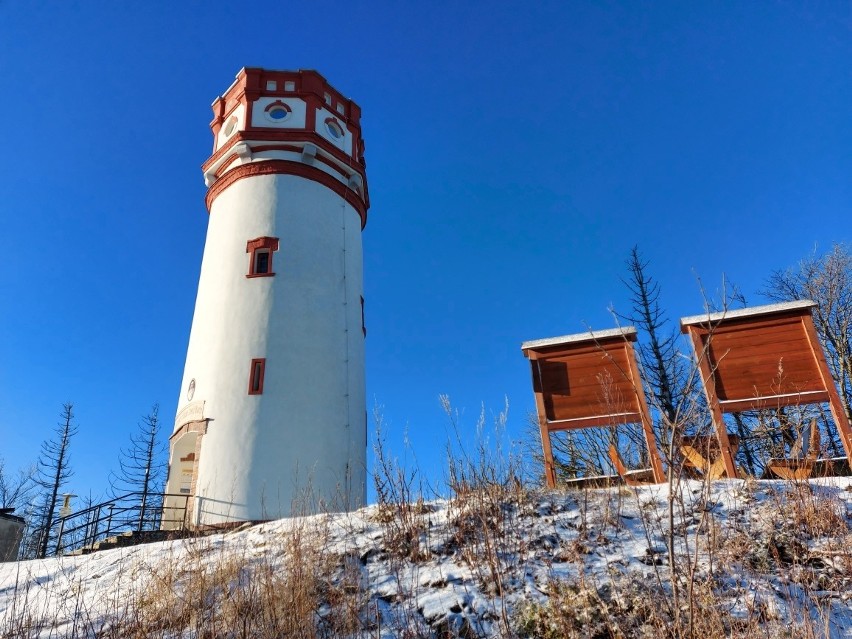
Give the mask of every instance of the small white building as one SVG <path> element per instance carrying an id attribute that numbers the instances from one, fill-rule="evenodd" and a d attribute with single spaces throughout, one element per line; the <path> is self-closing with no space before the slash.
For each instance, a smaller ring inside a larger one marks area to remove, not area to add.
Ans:
<path id="1" fill-rule="evenodd" d="M 189 522 L 198 525 L 270 519 L 296 511 L 345 510 L 364 505 L 366 470 L 365 339 L 361 232 L 366 223 L 368 200 L 359 107 L 336 90 L 316 71 L 273 71 L 244 67 L 226 93 L 213 102 L 213 154 L 203 165 L 209 221 L 195 308 L 170 452 L 167 493 L 189 495 Z M 169 497 L 166 505 L 182 507 L 183 498 Z M 166 509 L 163 527 L 171 527 Z"/>

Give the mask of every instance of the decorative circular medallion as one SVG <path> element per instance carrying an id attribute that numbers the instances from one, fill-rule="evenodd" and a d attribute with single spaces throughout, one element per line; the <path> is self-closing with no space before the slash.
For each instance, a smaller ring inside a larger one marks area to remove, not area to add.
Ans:
<path id="1" fill-rule="evenodd" d="M 325 125 L 328 132 L 334 139 L 341 139 L 344 135 L 343 129 L 337 121 L 332 118 L 330 118 L 325 121 Z"/>
<path id="2" fill-rule="evenodd" d="M 196 386 L 196 382 L 194 378 L 189 382 L 187 393 L 187 401 L 191 401 L 194 396 Z"/>
<path id="3" fill-rule="evenodd" d="M 236 116 L 231 116 L 233 117 L 229 118 L 225 125 L 223 132 L 225 136 L 229 136 L 233 133 L 236 128 L 238 122 Z"/>

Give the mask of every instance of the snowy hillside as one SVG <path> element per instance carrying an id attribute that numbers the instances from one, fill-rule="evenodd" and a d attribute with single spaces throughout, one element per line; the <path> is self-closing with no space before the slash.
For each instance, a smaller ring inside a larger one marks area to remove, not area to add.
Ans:
<path id="1" fill-rule="evenodd" d="M 432 503 L 403 501 L 350 514 L 287 519 L 206 537 L 111 550 L 91 555 L 0 565 L 0 637 L 466 637 L 852 637 L 852 537 L 849 526 L 852 480 L 846 477 L 800 484 L 755 481 L 683 482 L 669 510 L 668 487 L 591 489 L 562 492 L 524 491 L 517 487 L 491 486 Z M 669 545 L 675 550 L 674 569 L 669 566 Z"/>

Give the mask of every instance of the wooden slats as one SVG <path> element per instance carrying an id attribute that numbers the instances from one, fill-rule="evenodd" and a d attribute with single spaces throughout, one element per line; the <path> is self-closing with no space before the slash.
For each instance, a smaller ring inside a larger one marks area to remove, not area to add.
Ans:
<path id="1" fill-rule="evenodd" d="M 758 375 L 743 375 L 738 378 L 727 378 L 727 383 L 717 383 L 718 396 L 721 401 L 745 401 L 758 398 L 784 394 L 788 395 L 803 394 L 824 390 L 820 381 L 812 380 L 808 383 L 801 382 L 795 383 L 790 383 L 783 379 L 781 384 L 772 382 L 767 383 L 765 377 Z"/>
<path id="2" fill-rule="evenodd" d="M 791 349 L 787 351 L 750 349 L 733 350 L 721 349 L 715 345 L 711 345 L 710 351 L 711 361 L 719 368 L 753 369 L 757 371 L 768 371 L 773 378 L 781 371 L 786 375 L 795 374 L 810 374 L 818 378 L 819 376 L 813 353 L 807 351 Z"/>
<path id="3" fill-rule="evenodd" d="M 738 331 L 747 326 L 749 330 L 763 330 L 775 327 L 795 324 L 800 321 L 803 315 L 810 315 L 810 309 L 797 309 L 799 310 L 781 312 L 776 315 L 768 315 L 753 317 L 744 317 L 729 319 L 724 319 L 711 323 L 709 330 L 707 324 L 694 324 L 682 326 L 682 332 L 694 332 L 700 335 L 705 335 L 709 332 L 715 335 Z"/>
<path id="4" fill-rule="evenodd" d="M 554 359 L 538 359 L 532 361 L 534 391 L 543 395 L 543 401 L 548 421 L 592 417 L 602 414 L 625 411 L 638 412 L 635 389 L 632 381 L 629 377 L 629 362 L 622 342 L 592 351 L 583 346 L 576 348 L 577 354 L 570 356 L 563 353 Z"/>
<path id="5" fill-rule="evenodd" d="M 629 380 L 629 370 L 627 361 L 606 358 L 590 364 L 587 360 L 578 363 L 559 361 L 555 362 L 548 360 L 535 360 L 532 366 L 534 391 L 539 392 L 547 392 L 565 395 L 573 394 L 583 388 L 593 387 L 600 388 L 602 383 L 611 381 L 618 383 Z"/>
<path id="6" fill-rule="evenodd" d="M 724 331 L 712 334 L 713 344 L 734 348 L 753 347 L 762 347 L 768 344 L 785 344 L 794 343 L 801 344 L 804 335 L 801 321 L 768 328 L 763 332 L 755 334 L 743 327 L 739 327 L 734 331 Z"/>
<path id="7" fill-rule="evenodd" d="M 642 423 L 651 464 L 650 471 L 657 482 L 664 481 L 662 466 L 654 439 L 650 415 L 645 402 L 631 341 L 635 341 L 635 334 L 597 341 L 583 340 L 575 343 L 524 349 L 524 354 L 530 359 L 545 461 L 545 475 L 548 485 L 555 486 L 555 473 L 549 436 L 551 432 L 636 423 Z"/>
<path id="8" fill-rule="evenodd" d="M 799 393 L 793 393 L 785 395 L 768 395 L 761 397 L 755 397 L 747 399 L 721 401 L 720 404 L 724 412 L 729 413 L 767 409 L 775 409 L 788 406 L 797 406 L 815 403 L 821 403 L 830 401 L 830 395 L 826 390 Z"/>
<path id="9" fill-rule="evenodd" d="M 710 356 L 719 397 L 726 400 L 744 399 L 758 395 L 763 395 L 820 390 L 824 387 L 814 355 L 810 350 L 804 351 L 799 344 L 796 350 L 784 351 L 774 345 L 768 345 L 762 350 L 755 348 L 722 351 L 711 341 Z"/>
<path id="10" fill-rule="evenodd" d="M 564 362 L 553 362 L 545 360 L 537 360 L 532 363 L 534 391 L 538 393 L 559 394 L 569 394 L 569 388 L 567 368 Z"/>
<path id="11" fill-rule="evenodd" d="M 546 361 L 549 365 L 558 363 L 568 367 L 572 378 L 581 375 L 594 375 L 605 370 L 627 372 L 628 362 L 623 352 L 615 351 L 604 351 L 599 353 L 580 354 L 575 357 L 563 356 L 554 359 L 538 360 L 539 362 Z"/>
<path id="12" fill-rule="evenodd" d="M 550 432 L 554 432 L 595 427 L 600 427 L 641 422 L 641 415 L 637 412 L 626 412 L 622 413 L 610 414 L 591 417 L 586 416 L 575 418 L 554 420 L 552 421 L 548 420 L 547 427 Z"/>
<path id="13" fill-rule="evenodd" d="M 702 324 L 682 323 L 682 331 L 690 335 L 699 365 L 712 418 L 721 447 L 727 475 L 733 477 L 733 456 L 726 445 L 728 434 L 721 414 L 761 408 L 773 409 L 785 406 L 828 402 L 848 459 L 852 462 L 852 428 L 844 413 L 813 324 L 810 307 L 750 317 L 742 317 Z M 781 461 L 773 460 L 773 473 L 796 478 L 809 474 L 811 469 L 805 462 L 786 469 Z"/>
<path id="14" fill-rule="evenodd" d="M 567 419 L 629 411 L 639 412 L 635 392 L 631 384 L 624 380 L 620 384 L 605 386 L 600 384 L 573 390 L 571 394 L 567 395 L 545 394 L 545 403 L 548 409 L 547 415 L 549 420 Z"/>
<path id="15" fill-rule="evenodd" d="M 719 399 L 729 402 L 749 399 L 762 396 L 814 391 L 824 389 L 817 362 L 807 338 L 800 316 L 788 316 L 780 318 L 739 319 L 729 325 L 722 321 L 711 334 L 705 333 L 701 335 L 701 344 L 707 348 L 716 388 Z"/>

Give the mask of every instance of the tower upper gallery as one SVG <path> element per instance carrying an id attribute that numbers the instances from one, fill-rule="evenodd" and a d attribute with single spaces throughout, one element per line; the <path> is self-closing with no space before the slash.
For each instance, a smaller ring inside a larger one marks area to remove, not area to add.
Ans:
<path id="1" fill-rule="evenodd" d="M 297 175 L 323 184 L 345 199 L 360 215 L 362 229 L 366 223 L 369 204 L 359 106 L 332 87 L 321 74 L 311 70 L 275 71 L 258 68 L 243 68 L 227 91 L 212 103 L 214 117 L 211 124 L 214 141 L 212 156 L 202 165 L 205 181 L 209 188 L 206 200 L 208 209 L 219 194 L 234 182 L 248 176 L 278 173 Z"/>

